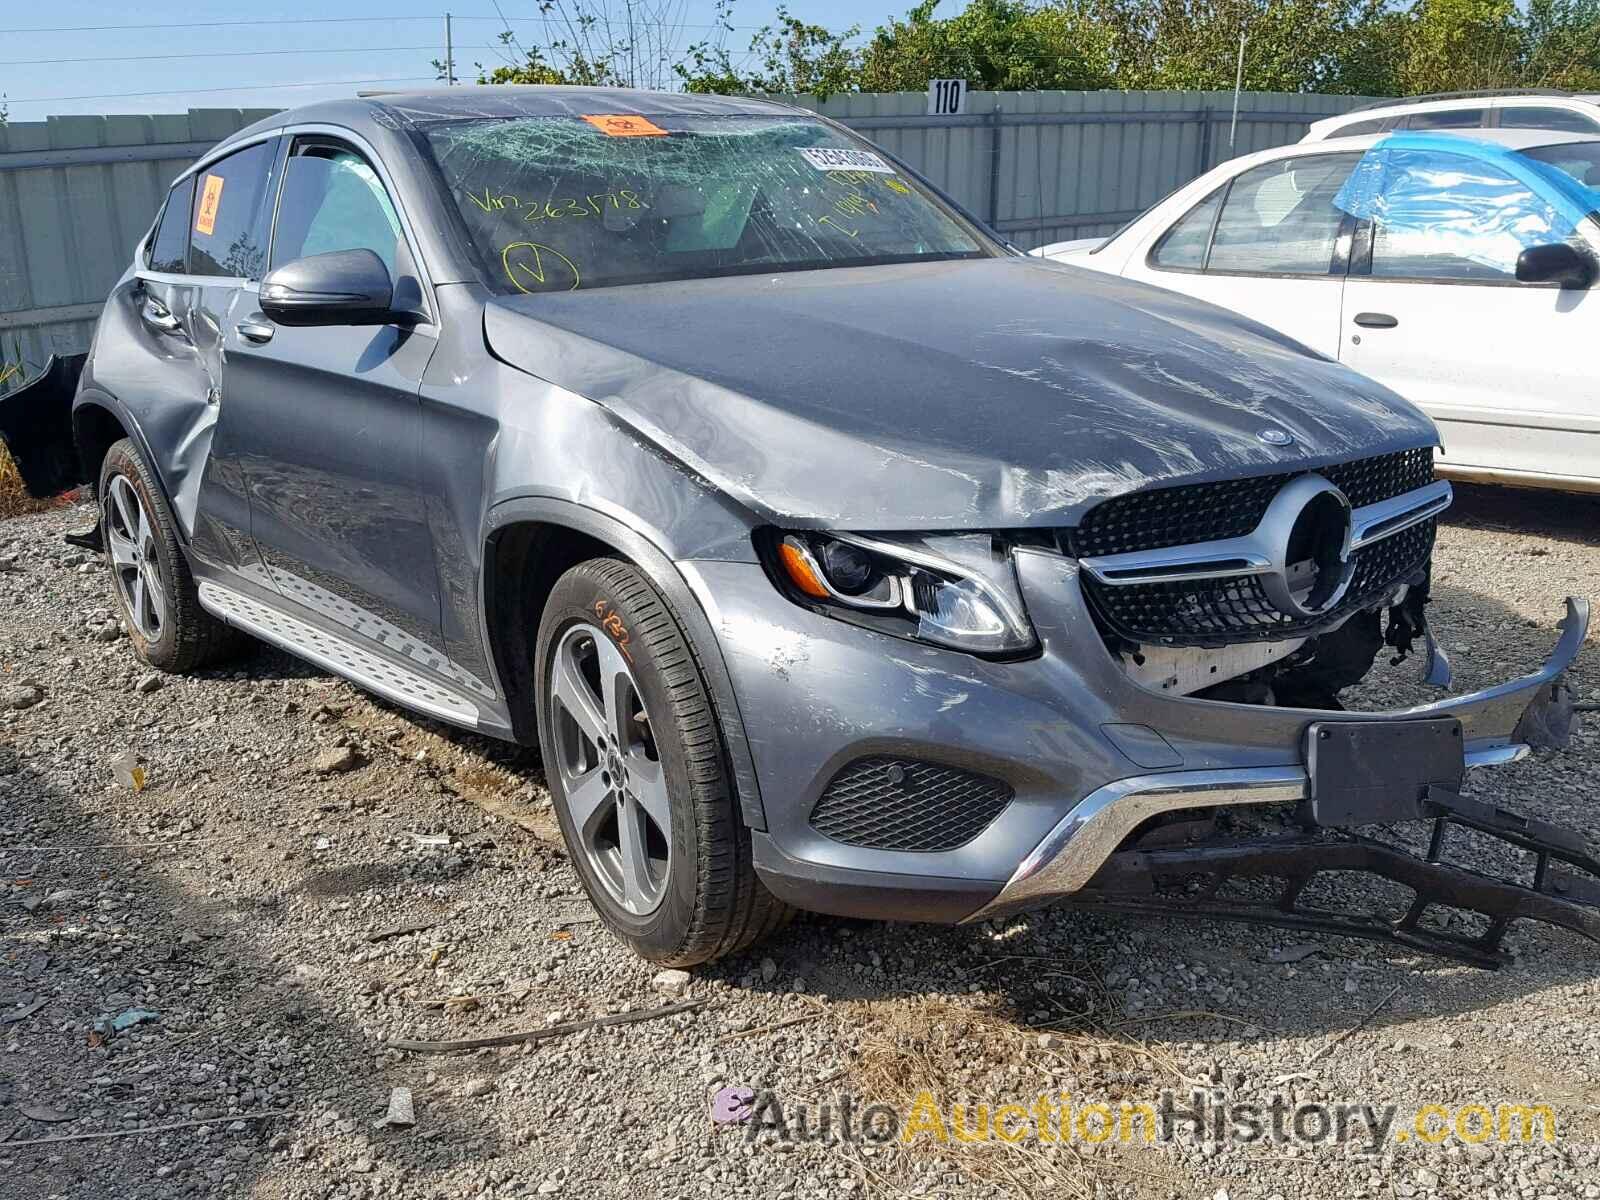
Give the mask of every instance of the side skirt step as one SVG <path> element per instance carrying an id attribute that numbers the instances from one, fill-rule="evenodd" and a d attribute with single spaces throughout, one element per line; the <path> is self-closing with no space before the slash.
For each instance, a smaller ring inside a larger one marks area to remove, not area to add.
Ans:
<path id="1" fill-rule="evenodd" d="M 464 695 L 377 654 L 340 635 L 312 625 L 263 602 L 209 581 L 196 581 L 200 605 L 226 623 L 345 678 L 363 688 L 392 701 L 467 728 L 478 728 L 482 719 L 478 706 Z"/>

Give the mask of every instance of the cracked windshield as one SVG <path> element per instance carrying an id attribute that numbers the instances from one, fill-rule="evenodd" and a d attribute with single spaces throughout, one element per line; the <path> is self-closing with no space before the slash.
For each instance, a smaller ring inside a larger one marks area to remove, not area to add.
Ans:
<path id="1" fill-rule="evenodd" d="M 723 275 L 989 256 L 999 249 L 879 155 L 817 121 L 791 118 L 597 115 L 581 117 L 488 119 L 440 123 L 427 130 L 428 145 L 493 283 L 505 292 L 537 293 Z"/>

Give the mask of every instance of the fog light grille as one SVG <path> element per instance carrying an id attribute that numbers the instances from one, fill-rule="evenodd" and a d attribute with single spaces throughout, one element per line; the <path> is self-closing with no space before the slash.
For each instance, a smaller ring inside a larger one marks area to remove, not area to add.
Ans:
<path id="1" fill-rule="evenodd" d="M 976 838 L 1004 809 L 1014 794 L 1004 782 L 941 764 L 891 757 L 868 757 L 849 764 L 835 776 L 813 810 L 809 823 L 824 836 L 847 844 L 883 850 L 930 852 L 952 850 Z"/>

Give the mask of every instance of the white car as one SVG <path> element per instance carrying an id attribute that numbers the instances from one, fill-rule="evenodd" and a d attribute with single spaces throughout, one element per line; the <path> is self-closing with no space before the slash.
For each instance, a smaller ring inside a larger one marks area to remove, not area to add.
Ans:
<path id="1" fill-rule="evenodd" d="M 1234 309 L 1368 375 L 1425 409 L 1442 431 L 1441 473 L 1468 480 L 1600 492 L 1600 380 L 1592 353 L 1600 334 L 1600 296 L 1594 292 L 1600 249 L 1600 136 L 1491 128 L 1463 133 L 1402 133 L 1296 144 L 1233 159 L 1176 191 L 1109 238 L 1057 243 L 1033 254 L 1170 288 Z"/>
<path id="2" fill-rule="evenodd" d="M 1444 93 L 1375 103 L 1312 123 L 1302 141 L 1307 142 L 1401 130 L 1434 130 L 1492 128 L 1531 128 L 1555 132 L 1600 133 L 1600 94 L 1535 89 L 1523 90 Z"/>

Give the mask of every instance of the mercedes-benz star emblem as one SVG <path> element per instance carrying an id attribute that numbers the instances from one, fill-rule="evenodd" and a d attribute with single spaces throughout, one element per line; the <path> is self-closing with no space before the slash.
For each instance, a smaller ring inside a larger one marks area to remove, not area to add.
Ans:
<path id="1" fill-rule="evenodd" d="M 1273 427 L 1258 431 L 1257 436 L 1259 440 L 1266 444 L 1278 447 L 1285 447 L 1293 444 L 1295 440 L 1293 435 L 1286 431 L 1278 428 Z"/>
<path id="2" fill-rule="evenodd" d="M 1270 549 L 1270 567 L 1259 578 L 1268 600 L 1288 617 L 1300 619 L 1314 617 L 1329 611 L 1344 597 L 1354 574 L 1355 564 L 1352 552 L 1352 512 L 1350 502 L 1341 490 L 1320 475 L 1311 474 L 1294 478 L 1276 494 L 1256 531 Z"/>

